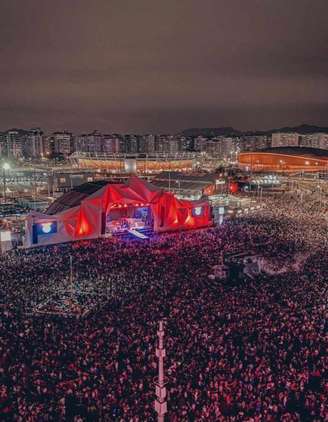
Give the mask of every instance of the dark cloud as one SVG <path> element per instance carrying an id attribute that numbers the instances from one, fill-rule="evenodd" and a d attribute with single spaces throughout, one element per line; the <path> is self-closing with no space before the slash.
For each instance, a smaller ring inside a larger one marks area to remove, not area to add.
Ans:
<path id="1" fill-rule="evenodd" d="M 69 0 L 28 0 L 1 0 L 0 5 L 0 86 L 1 96 L 0 119 L 1 127 L 40 125 L 50 130 L 65 127 L 76 131 L 97 128 L 110 131 L 175 131 L 188 126 L 215 126 L 232 125 L 239 128 L 260 128 L 307 122 L 327 125 L 328 97 L 328 29 L 326 21 L 328 2 L 324 0 L 137 0 Z"/>

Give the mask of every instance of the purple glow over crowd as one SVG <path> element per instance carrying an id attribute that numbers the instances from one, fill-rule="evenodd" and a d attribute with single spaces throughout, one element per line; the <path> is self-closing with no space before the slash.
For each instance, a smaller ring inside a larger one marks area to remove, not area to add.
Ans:
<path id="1" fill-rule="evenodd" d="M 154 402 L 155 392 L 153 381 L 157 371 L 156 344 L 158 321 L 165 318 L 165 369 L 168 380 L 168 420 L 255 421 L 265 420 L 272 421 L 325 420 L 327 416 L 327 296 L 326 223 L 319 205 L 300 204 L 298 200 L 291 200 L 287 206 L 280 200 L 270 199 L 258 214 L 224 223 L 220 227 L 188 232 L 157 235 L 145 241 L 110 239 L 87 241 L 11 253 L 1 260 L 1 407 L 8 420 L 150 420 L 155 420 Z M 227 255 L 241 250 L 261 256 L 266 262 L 260 275 L 232 284 L 211 277 L 214 267 Z M 88 288 L 93 294 L 83 296 L 75 315 L 62 316 L 72 304 L 68 302 L 56 306 L 58 317 L 30 311 L 51 294 L 55 296 L 67 284 L 70 263 L 69 255 L 73 262 L 76 296 Z M 90 309 L 90 313 L 80 316 L 81 308 Z M 103 296 L 110 286 L 110 295 L 103 300 Z"/>

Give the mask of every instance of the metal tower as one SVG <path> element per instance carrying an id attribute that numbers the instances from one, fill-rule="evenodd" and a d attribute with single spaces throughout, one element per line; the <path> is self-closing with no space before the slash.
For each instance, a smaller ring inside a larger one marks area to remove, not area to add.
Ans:
<path id="1" fill-rule="evenodd" d="M 156 350 L 156 355 L 159 361 L 158 368 L 158 377 L 155 378 L 155 383 L 156 395 L 157 397 L 154 404 L 155 409 L 158 415 L 158 422 L 164 422 L 165 414 L 167 411 L 167 406 L 166 395 L 167 393 L 165 385 L 167 384 L 164 374 L 164 360 L 166 353 L 163 342 L 164 338 L 164 332 L 163 323 L 162 319 L 159 323 L 159 329 L 157 333 L 159 341 L 158 347 Z"/>

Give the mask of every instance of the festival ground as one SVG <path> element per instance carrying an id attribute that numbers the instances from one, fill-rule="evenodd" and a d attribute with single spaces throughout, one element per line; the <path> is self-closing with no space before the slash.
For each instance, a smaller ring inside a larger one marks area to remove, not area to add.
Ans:
<path id="1" fill-rule="evenodd" d="M 327 300 L 327 225 L 318 203 L 291 201 L 288 206 L 282 198 L 267 200 L 267 206 L 256 214 L 225 222 L 221 227 L 159 235 L 140 241 L 122 241 L 118 239 L 101 239 L 11 253 L 0 261 L 1 274 L 0 363 L 0 409 L 6 420 L 76 420 L 155 421 L 153 379 L 156 374 L 155 344 L 157 324 L 160 318 L 166 317 L 166 370 L 168 378 L 168 420 L 175 422 L 191 420 L 222 421 L 319 421 L 328 419 Z M 209 278 L 212 269 L 228 253 L 253 250 L 261 244 L 260 254 L 270 261 L 271 268 L 285 267 L 285 271 L 263 275 L 236 286 L 225 285 Z M 28 311 L 66 287 L 70 268 L 70 254 L 73 258 L 73 274 L 81 289 L 96 293 L 88 296 L 89 313 L 82 318 L 66 318 L 26 315 Z M 99 307 L 99 298 L 105 291 L 107 296 Z"/>

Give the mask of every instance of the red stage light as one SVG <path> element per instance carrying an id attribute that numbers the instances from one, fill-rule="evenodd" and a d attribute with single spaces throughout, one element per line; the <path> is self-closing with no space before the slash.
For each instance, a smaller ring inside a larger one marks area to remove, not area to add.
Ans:
<path id="1" fill-rule="evenodd" d="M 237 193 L 239 189 L 238 183 L 236 182 L 231 182 L 229 186 L 229 189 L 231 193 Z"/>
<path id="2" fill-rule="evenodd" d="M 90 230 L 90 226 L 86 218 L 82 215 L 81 217 L 80 224 L 78 228 L 78 235 L 85 235 L 89 234 Z"/>

